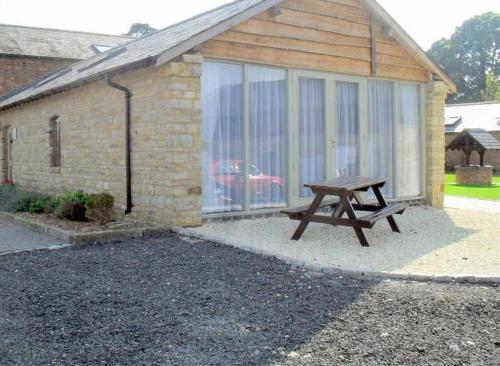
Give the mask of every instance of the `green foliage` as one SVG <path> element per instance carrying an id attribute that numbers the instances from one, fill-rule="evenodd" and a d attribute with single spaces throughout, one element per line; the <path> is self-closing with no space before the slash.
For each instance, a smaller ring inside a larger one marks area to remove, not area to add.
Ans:
<path id="1" fill-rule="evenodd" d="M 87 217 L 90 219 L 95 221 L 101 225 L 107 224 L 111 221 L 113 217 L 113 213 L 114 197 L 108 193 L 100 193 L 91 195 L 88 201 L 87 206 Z"/>
<path id="2" fill-rule="evenodd" d="M 140 38 L 144 36 L 152 33 L 156 31 L 156 29 L 152 27 L 147 23 L 133 23 L 128 33 L 126 33 L 127 36 L 131 36 L 135 38 Z"/>
<path id="3" fill-rule="evenodd" d="M 86 221 L 86 206 L 89 200 L 90 195 L 80 190 L 81 191 L 77 191 L 69 192 L 64 195 L 59 197 L 58 205 L 55 210 L 56 216 L 60 219 L 66 219 L 76 221 Z"/>
<path id="4" fill-rule="evenodd" d="M 483 97 L 485 101 L 490 102 L 496 101 L 500 101 L 500 81 L 499 77 L 494 75 L 493 73 L 489 73 L 486 78 L 486 89 L 485 89 Z"/>
<path id="5" fill-rule="evenodd" d="M 491 90 L 488 90 L 487 81 L 487 75 L 492 74 L 495 80 L 500 74 L 500 13 L 489 12 L 482 15 L 473 17 L 462 24 L 448 40 L 444 38 L 434 43 L 428 53 L 432 58 L 442 65 L 457 85 L 459 91 L 448 99 L 448 103 L 482 102 L 491 97 Z"/>
<path id="6" fill-rule="evenodd" d="M 45 207 L 46 203 L 44 200 L 39 200 L 31 202 L 28 208 L 28 212 L 36 214 L 42 213 L 45 211 Z"/>
<path id="7" fill-rule="evenodd" d="M 50 197 L 45 203 L 44 212 L 49 214 L 54 213 L 57 209 L 59 207 L 61 198 L 59 197 Z"/>
<path id="8" fill-rule="evenodd" d="M 6 185 L 4 186 L 0 186 L 0 210 L 13 213 L 18 212 L 29 212 L 36 211 L 41 203 L 42 205 L 42 212 L 46 201 L 49 199 L 48 196 L 39 193 L 33 192 L 27 192 L 18 190 L 15 186 Z"/>
<path id="9" fill-rule="evenodd" d="M 110 222 L 113 218 L 114 197 L 108 193 L 102 193 L 90 195 L 82 191 L 72 191 L 60 196 L 53 197 L 33 192 L 29 192 L 19 191 L 16 187 L 9 185 L 0 186 L 0 211 L 12 212 L 49 213 L 55 213 L 58 218 L 76 221 L 84 221 L 88 218 L 102 225 Z"/>
<path id="10" fill-rule="evenodd" d="M 446 181 L 445 192 L 446 195 L 462 196 L 465 197 L 478 199 L 493 200 L 500 201 L 500 177 L 496 176 L 493 177 L 493 184 L 488 186 L 482 185 L 456 185 L 456 178 L 455 174 L 446 174 L 445 177 Z"/>

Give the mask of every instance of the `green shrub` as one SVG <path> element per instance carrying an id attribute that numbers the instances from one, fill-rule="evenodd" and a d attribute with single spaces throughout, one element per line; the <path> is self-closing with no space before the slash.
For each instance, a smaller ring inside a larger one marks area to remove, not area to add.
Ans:
<path id="1" fill-rule="evenodd" d="M 50 198 L 46 195 L 34 192 L 30 192 L 22 191 L 18 190 L 15 186 L 0 186 L 0 210 L 13 213 L 18 212 L 31 212 L 30 208 L 35 211 L 37 211 L 37 207 L 40 203 L 45 202 Z"/>
<path id="2" fill-rule="evenodd" d="M 28 208 L 28 212 L 36 214 L 42 213 L 45 211 L 46 201 L 40 200 L 32 202 L 31 202 Z"/>
<path id="3" fill-rule="evenodd" d="M 56 212 L 57 209 L 60 205 L 61 198 L 59 197 L 52 197 L 45 202 L 44 212 L 47 213 L 51 214 Z"/>
<path id="4" fill-rule="evenodd" d="M 90 195 L 82 191 L 75 191 L 73 192 L 69 192 L 64 195 L 59 197 L 58 201 L 58 205 L 55 210 L 56 215 L 60 219 L 67 219 L 75 221 L 85 221 L 86 217 L 86 205 L 89 201 Z"/>
<path id="5" fill-rule="evenodd" d="M 103 225 L 108 223 L 112 220 L 113 216 L 113 212 L 114 198 L 111 194 L 107 193 L 100 193 L 91 195 L 88 201 L 87 206 L 87 217 L 92 220 L 96 221 L 98 224 Z"/>

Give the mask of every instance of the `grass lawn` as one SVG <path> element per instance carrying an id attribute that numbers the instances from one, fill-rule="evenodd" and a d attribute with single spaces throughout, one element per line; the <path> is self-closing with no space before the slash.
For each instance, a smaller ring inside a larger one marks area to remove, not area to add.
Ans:
<path id="1" fill-rule="evenodd" d="M 450 195 L 459 196 L 463 196 L 468 198 L 472 198 L 490 200 L 500 200 L 500 176 L 493 176 L 493 184 L 489 186 L 481 185 L 456 185 L 455 174 L 445 174 L 445 194 Z"/>

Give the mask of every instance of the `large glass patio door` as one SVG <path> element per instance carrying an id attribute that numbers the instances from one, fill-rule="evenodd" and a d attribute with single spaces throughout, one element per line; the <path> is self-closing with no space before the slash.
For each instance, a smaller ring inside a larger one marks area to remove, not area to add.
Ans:
<path id="1" fill-rule="evenodd" d="M 290 155 L 292 159 L 289 179 L 292 183 L 291 188 L 291 205 L 303 204 L 310 199 L 312 195 L 308 188 L 304 188 L 304 184 L 318 182 L 340 176 L 350 176 L 360 174 L 361 169 L 360 148 L 361 125 L 360 110 L 360 83 L 355 81 L 339 80 L 331 75 L 322 73 L 295 71 L 292 75 L 291 91 L 292 97 L 292 139 Z"/>
<path id="2" fill-rule="evenodd" d="M 421 147 L 423 143 L 422 128 L 423 105 L 422 107 L 422 85 L 312 71 L 209 61 L 203 64 L 202 83 L 202 122 L 203 162 L 202 171 L 203 213 L 229 215 L 234 212 L 248 214 L 263 210 L 275 210 L 288 206 L 295 206 L 311 202 L 311 192 L 303 185 L 337 177 L 358 175 L 391 178 L 384 191 L 389 198 L 418 197 L 422 194 L 423 159 Z"/>

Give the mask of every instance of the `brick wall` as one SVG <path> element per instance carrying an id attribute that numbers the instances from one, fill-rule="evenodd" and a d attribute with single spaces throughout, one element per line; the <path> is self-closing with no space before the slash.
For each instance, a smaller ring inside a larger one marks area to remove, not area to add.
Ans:
<path id="1" fill-rule="evenodd" d="M 460 151 L 446 151 L 446 170 L 453 170 L 455 166 L 464 164 L 465 162 L 464 154 Z M 492 166 L 495 172 L 500 172 L 500 151 L 487 151 L 484 156 L 484 164 L 487 165 Z M 480 161 L 479 155 L 477 152 L 473 152 L 471 156 L 471 165 L 479 165 Z M 447 145 L 460 134 L 458 133 L 446 133 L 445 137 L 446 139 L 446 145 Z M 491 131 L 490 133 L 500 142 L 500 131 Z"/>
<path id="2" fill-rule="evenodd" d="M 73 63 L 77 60 L 22 57 L 15 57 L 0 55 L 0 97 L 8 94 L 12 91 L 21 87 L 39 78 L 65 66 Z"/>
<path id="3" fill-rule="evenodd" d="M 0 179 L 0 183 L 8 183 L 7 168 L 7 153 L 8 155 L 7 146 L 7 133 L 8 133 L 7 129 L 7 125 L 3 126 L 1 126 L 2 128 L 0 132 L 0 146 L 1 144 L 0 153 L 1 153 L 0 160 L 0 173 L 1 171 Z"/>
<path id="4" fill-rule="evenodd" d="M 32 102 L 16 108 L 0 112 L 0 121 L 2 128 L 8 125 L 16 127 L 18 137 L 13 146 L 13 174 L 16 185 L 22 188 L 53 193 L 69 190 L 82 189 L 89 192 L 107 191 L 114 195 L 118 206 L 124 208 L 126 201 L 125 159 L 125 114 L 123 93 L 109 87 L 101 80 L 90 84 Z M 157 68 L 153 67 L 133 71 L 117 76 L 112 80 L 129 88 L 133 94 L 132 101 L 132 184 L 134 213 L 138 218 L 170 226 L 188 226 L 201 224 L 201 120 L 200 81 L 202 57 L 197 55 L 185 55 L 177 61 Z M 62 161 L 61 168 L 50 168 L 48 129 L 50 117 L 58 114 L 60 123 Z"/>

